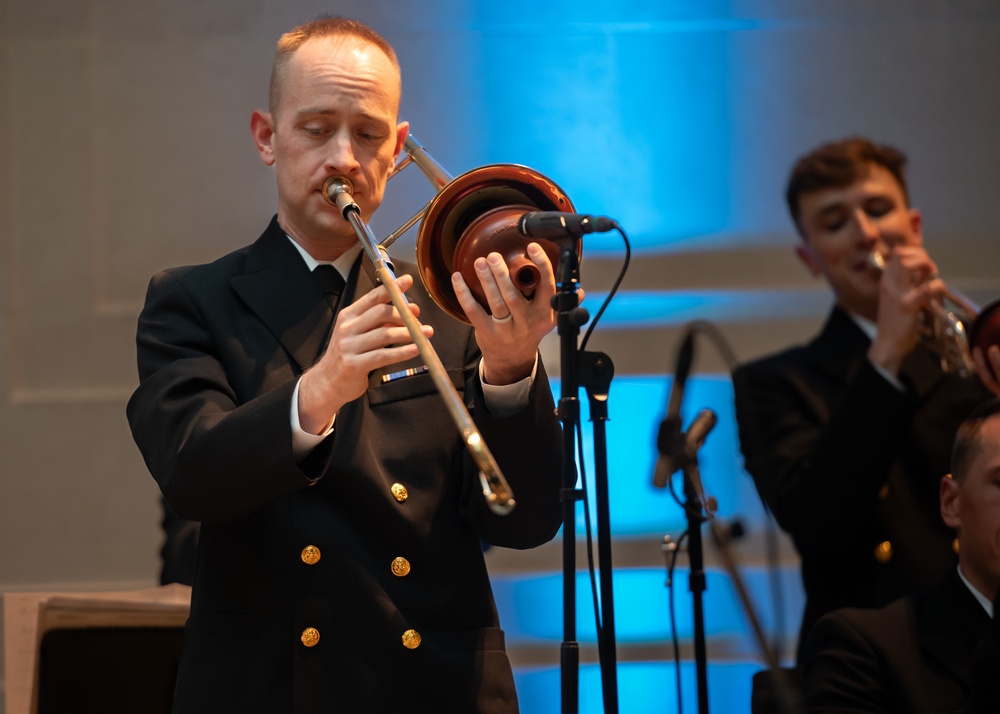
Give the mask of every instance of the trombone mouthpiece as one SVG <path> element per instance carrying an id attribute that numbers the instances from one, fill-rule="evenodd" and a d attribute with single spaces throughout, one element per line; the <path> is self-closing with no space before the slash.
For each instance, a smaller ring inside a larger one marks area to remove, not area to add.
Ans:
<path id="1" fill-rule="evenodd" d="M 360 210 L 353 198 L 353 185 L 350 180 L 344 177 L 331 177 L 324 183 L 323 190 L 323 194 L 326 200 L 333 205 L 336 205 L 345 219 L 348 210 L 352 209 L 359 212 Z"/>

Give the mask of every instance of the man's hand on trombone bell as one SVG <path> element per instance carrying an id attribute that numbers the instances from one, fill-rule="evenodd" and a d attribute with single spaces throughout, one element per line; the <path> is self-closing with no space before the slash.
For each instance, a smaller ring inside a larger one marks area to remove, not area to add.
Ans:
<path id="1" fill-rule="evenodd" d="M 539 269 L 540 279 L 530 296 L 526 297 L 513 282 L 506 263 L 499 253 L 494 252 L 475 260 L 475 270 L 487 298 L 489 314 L 476 300 L 460 273 L 452 274 L 452 283 L 457 298 L 471 324 L 475 328 L 477 342 L 483 356 L 484 375 L 487 383 L 495 385 L 512 384 L 531 375 L 540 341 L 556 326 L 556 315 L 550 304 L 556 288 L 553 268 L 544 250 L 535 242 L 527 245 L 527 256 Z M 578 290 L 579 298 L 583 300 L 583 290 Z"/>

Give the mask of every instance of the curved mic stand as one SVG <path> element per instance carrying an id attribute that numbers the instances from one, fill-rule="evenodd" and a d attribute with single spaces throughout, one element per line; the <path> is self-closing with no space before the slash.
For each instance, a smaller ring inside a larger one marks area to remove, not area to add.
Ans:
<path id="1" fill-rule="evenodd" d="M 777 651 L 767 644 L 767 639 L 731 552 L 731 541 L 743 532 L 738 522 L 724 525 L 716 518 L 710 521 L 710 531 L 713 541 L 721 556 L 723 565 L 735 587 L 746 617 L 753 630 L 757 646 L 769 669 L 773 672 L 777 702 L 783 714 L 797 714 L 802 711 L 802 702 L 798 692 L 788 680 L 786 672 L 781 669 Z"/>
<path id="2" fill-rule="evenodd" d="M 618 714 L 616 661 L 606 444 L 604 425 L 607 419 L 607 395 L 614 370 L 610 359 L 602 353 L 579 352 L 577 341 L 579 328 L 590 320 L 587 311 L 578 306 L 579 266 L 577 256 L 571 245 L 561 244 L 556 276 L 557 291 L 551 302 L 558 316 L 557 329 L 560 339 L 561 369 L 561 396 L 557 412 L 563 428 L 563 487 L 561 493 L 563 508 L 563 640 L 560 653 L 562 714 L 578 713 L 579 677 L 579 645 L 576 641 L 576 502 L 584 498 L 584 490 L 576 488 L 577 476 L 575 438 L 580 422 L 580 407 L 577 395 L 581 384 L 587 387 L 595 436 L 595 492 L 597 499 L 598 534 L 601 600 L 601 624 L 598 630 L 598 640 L 604 710 L 608 714 Z"/>

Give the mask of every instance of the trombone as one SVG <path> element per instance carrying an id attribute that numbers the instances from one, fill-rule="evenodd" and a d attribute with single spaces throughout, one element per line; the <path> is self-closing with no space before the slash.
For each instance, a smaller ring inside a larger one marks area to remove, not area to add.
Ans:
<path id="1" fill-rule="evenodd" d="M 525 254 L 528 239 L 516 228 L 519 217 L 535 210 L 573 212 L 572 202 L 554 182 L 530 168 L 513 164 L 499 164 L 480 167 L 454 178 L 424 150 L 423 146 L 411 135 L 404 141 L 404 154 L 394 168 L 392 176 L 414 162 L 436 189 L 436 195 L 402 226 L 380 242 L 362 218 L 352 195 L 353 187 L 348 178 L 332 177 L 322 187 L 325 199 L 336 207 L 352 226 L 381 284 L 385 285 L 438 390 L 478 468 L 483 493 L 490 510 L 499 515 L 509 514 L 516 504 L 513 493 L 451 381 L 436 351 L 421 330 L 421 324 L 406 307 L 407 300 L 397 283 L 385 249 L 422 218 L 417 240 L 417 258 L 419 275 L 432 299 L 454 319 L 470 324 L 451 286 L 450 273 L 460 271 L 480 303 L 489 310 L 472 266 L 477 258 L 495 250 L 505 257 L 515 284 L 528 296 L 538 281 L 538 270 Z M 545 250 L 554 266 L 558 260 L 560 247 L 551 241 L 536 240 Z M 577 239 L 572 247 L 579 257 L 582 243 Z"/>

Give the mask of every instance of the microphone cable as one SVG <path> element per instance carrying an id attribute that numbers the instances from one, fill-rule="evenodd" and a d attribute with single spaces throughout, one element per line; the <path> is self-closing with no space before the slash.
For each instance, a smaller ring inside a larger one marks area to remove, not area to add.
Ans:
<path id="1" fill-rule="evenodd" d="M 589 326 L 581 342 L 580 351 L 584 351 L 591 335 L 614 296 L 617 292 L 624 278 L 630 263 L 631 250 L 630 242 L 626 233 L 616 221 L 613 221 L 613 227 L 620 235 L 623 241 L 624 247 L 624 256 L 620 270 L 612 286 Z"/>
<path id="2" fill-rule="evenodd" d="M 578 455 L 577 460 L 583 496 L 582 505 L 584 515 L 586 552 L 588 567 L 588 573 L 594 610 L 595 631 L 598 643 L 602 642 L 604 629 L 602 621 L 594 555 L 593 532 L 590 511 L 590 501 L 583 450 L 582 423 L 578 419 L 576 423 L 577 435 L 576 443 Z M 617 277 L 588 328 L 578 349 L 580 353 L 584 352 L 588 341 L 600 319 L 620 287 L 629 266 L 631 253 L 630 242 L 626 233 L 617 222 L 613 220 L 613 227 L 622 237 L 625 254 Z M 607 575 L 613 580 L 613 568 Z"/>

